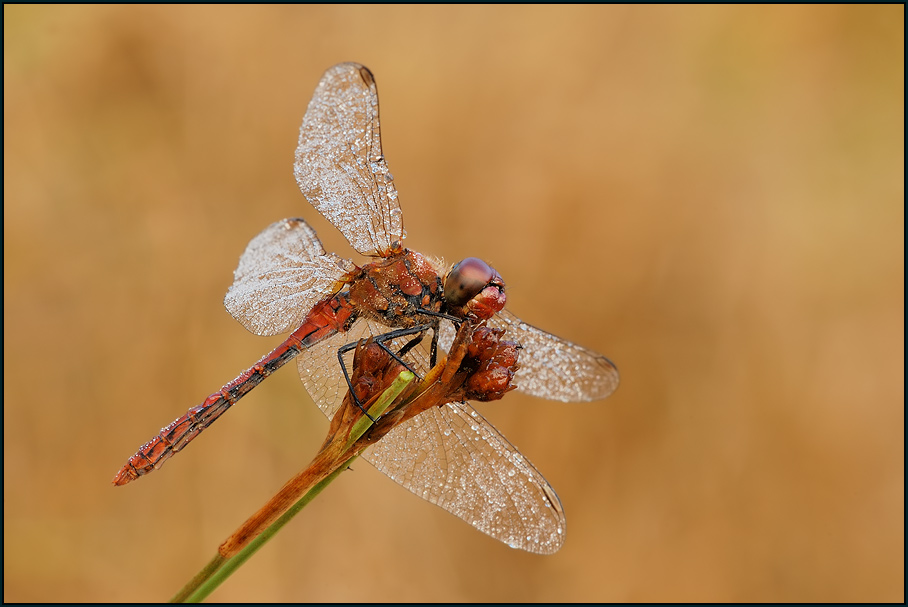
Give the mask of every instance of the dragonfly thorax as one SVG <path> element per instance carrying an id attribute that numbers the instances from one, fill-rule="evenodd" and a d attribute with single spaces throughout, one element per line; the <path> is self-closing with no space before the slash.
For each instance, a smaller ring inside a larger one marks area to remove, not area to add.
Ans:
<path id="1" fill-rule="evenodd" d="M 390 327 L 408 327 L 424 322 L 426 317 L 418 318 L 419 311 L 440 312 L 444 303 L 442 278 L 437 268 L 422 254 L 406 249 L 359 268 L 349 281 L 349 300 L 360 312 L 378 318 Z"/>

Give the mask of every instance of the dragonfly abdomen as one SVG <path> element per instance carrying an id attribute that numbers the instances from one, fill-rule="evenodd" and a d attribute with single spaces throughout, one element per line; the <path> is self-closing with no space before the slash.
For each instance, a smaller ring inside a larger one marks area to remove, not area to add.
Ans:
<path id="1" fill-rule="evenodd" d="M 350 304 L 346 293 L 341 293 L 321 301 L 312 308 L 303 324 L 282 343 L 252 366 L 216 392 L 208 396 L 202 404 L 192 407 L 182 416 L 172 422 L 128 460 L 113 480 L 114 485 L 124 485 L 162 466 L 165 461 L 181 450 L 241 398 L 283 365 L 294 358 L 303 350 L 339 332 L 346 332 L 356 318 L 356 312 Z"/>

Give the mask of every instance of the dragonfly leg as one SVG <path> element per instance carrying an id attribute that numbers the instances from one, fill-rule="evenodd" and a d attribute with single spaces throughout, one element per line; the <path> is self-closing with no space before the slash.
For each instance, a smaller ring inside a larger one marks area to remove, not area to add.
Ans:
<path id="1" fill-rule="evenodd" d="M 433 336 L 430 349 L 430 368 L 434 367 L 437 363 L 437 347 L 439 336 L 438 327 L 437 322 L 433 329 Z"/>
<path id="2" fill-rule="evenodd" d="M 398 351 L 396 356 L 389 351 L 390 354 L 403 364 L 406 365 L 404 361 L 399 358 L 407 354 L 410 350 L 421 342 L 425 335 L 425 331 L 429 328 L 434 328 L 434 326 L 428 326 L 421 331 Z M 410 370 L 416 373 L 411 368 Z M 408 370 L 409 366 L 407 366 Z"/>
<path id="3" fill-rule="evenodd" d="M 416 376 L 421 379 L 420 374 L 407 362 L 401 358 L 420 342 L 424 336 L 425 331 L 434 328 L 433 324 L 425 324 L 404 329 L 400 329 L 381 334 L 373 337 L 372 340 L 384 350 L 393 358 Z M 398 352 L 395 352 L 385 344 L 393 339 L 415 334 L 416 337 L 403 346 Z M 339 356 L 353 349 L 357 346 L 357 342 L 352 342 L 338 348 Z"/>
<path id="4" fill-rule="evenodd" d="M 448 320 L 452 322 L 455 326 L 459 328 L 464 319 L 448 314 L 441 312 L 436 312 L 431 310 L 425 309 L 420 309 L 418 314 L 430 316 Z"/>
<path id="5" fill-rule="evenodd" d="M 402 357 L 420 342 L 428 329 L 436 329 L 433 323 L 408 328 L 395 330 L 373 337 L 373 342 L 377 344 L 393 358 L 416 376 L 421 379 L 420 374 L 408 363 Z M 338 350 L 338 359 L 344 375 L 345 380 L 356 405 L 373 423 L 377 421 L 369 415 L 356 395 L 342 355 L 358 346 L 358 342 L 352 342 L 341 346 Z M 416 335 L 396 353 L 384 343 L 400 337 Z M 437 330 L 433 341 L 433 351 L 437 338 Z"/>
<path id="6" fill-rule="evenodd" d="M 458 330 L 464 319 L 446 313 L 433 311 L 426 309 L 420 309 L 419 314 L 447 320 L 449 320 Z M 438 321 L 435 321 L 433 328 L 433 338 L 430 351 L 430 367 L 434 367 L 437 362 L 438 326 Z"/>
<path id="7" fill-rule="evenodd" d="M 343 358 L 343 354 L 350 349 L 351 344 L 347 344 L 339 348 L 337 354 L 339 362 L 341 368 L 350 393 L 356 406 L 374 423 L 378 422 L 365 409 L 356 395 Z M 353 342 L 352 346 L 356 346 L 357 344 Z"/>

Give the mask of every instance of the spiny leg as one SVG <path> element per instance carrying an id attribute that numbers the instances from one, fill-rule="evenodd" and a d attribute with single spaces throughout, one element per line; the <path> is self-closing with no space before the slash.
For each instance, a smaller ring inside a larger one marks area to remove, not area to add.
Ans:
<path id="1" fill-rule="evenodd" d="M 402 357 L 422 341 L 426 330 L 437 328 L 432 324 L 426 324 L 413 327 L 391 331 L 371 338 L 377 344 L 393 358 L 416 376 L 421 379 L 420 374 L 408 363 Z M 343 356 L 347 352 L 355 348 L 359 342 L 351 342 L 340 347 L 337 354 L 339 363 L 349 390 L 357 407 L 375 424 L 376 420 L 365 409 L 355 393 Z M 396 353 L 384 343 L 400 337 L 415 334 L 415 336 Z M 433 331 L 433 350 L 437 337 L 437 331 Z"/>
<path id="2" fill-rule="evenodd" d="M 421 341 L 426 330 L 433 328 L 433 324 L 426 324 L 404 329 L 395 330 L 372 337 L 372 341 L 378 345 L 398 362 L 421 379 L 420 375 L 411 365 L 401 358 Z M 387 346 L 385 342 L 388 342 L 400 337 L 416 334 L 415 338 L 406 344 L 396 353 Z M 338 351 L 340 360 L 341 355 L 355 348 L 358 342 L 352 342 L 340 347 Z"/>
<path id="3" fill-rule="evenodd" d="M 424 309 L 419 312 L 420 314 L 450 321 L 458 330 L 464 319 L 442 312 L 437 312 Z M 437 348 L 439 336 L 439 322 L 437 319 L 433 325 L 433 337 L 430 350 L 430 368 L 435 366 L 437 362 Z"/>
<path id="4" fill-rule="evenodd" d="M 433 330 L 433 336 L 430 349 L 430 368 L 432 368 L 436 365 L 437 361 L 437 347 L 439 336 L 438 328 L 437 323 Z"/>
<path id="5" fill-rule="evenodd" d="M 400 362 L 405 365 L 407 364 L 399 357 L 403 357 L 411 350 L 421 342 L 425 335 L 425 331 L 431 328 L 433 331 L 433 335 L 437 335 L 437 323 L 430 325 L 426 325 L 424 329 L 421 331 L 412 339 L 398 350 L 396 357 L 390 350 L 385 349 Z M 418 374 L 413 369 L 409 369 L 413 372 L 418 376 Z M 434 362 L 430 366 L 434 366 Z"/>

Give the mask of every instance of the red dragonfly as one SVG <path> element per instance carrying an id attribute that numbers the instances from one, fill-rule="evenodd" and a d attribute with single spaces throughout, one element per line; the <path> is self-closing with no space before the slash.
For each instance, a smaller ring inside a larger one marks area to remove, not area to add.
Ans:
<path id="1" fill-rule="evenodd" d="M 344 62 L 325 71 L 302 122 L 294 167 L 295 178 L 306 199 L 343 234 L 357 252 L 374 260 L 361 267 L 325 251 L 312 228 L 302 219 L 286 219 L 270 225 L 250 242 L 239 262 L 224 302 L 229 312 L 250 331 L 264 337 L 292 331 L 288 338 L 260 361 L 165 428 L 128 460 L 113 481 L 120 486 L 155 470 L 276 369 L 296 357 L 303 384 L 322 411 L 331 418 L 346 394 L 353 343 L 371 336 L 384 343 L 420 376 L 434 364 L 438 351 L 449 348 L 455 332 L 454 323 L 468 316 L 487 320 L 488 326 L 506 329 L 505 338 L 522 346 L 516 380 L 518 391 L 565 402 L 598 400 L 612 394 L 620 381 L 616 367 L 603 356 L 528 325 L 505 309 L 504 282 L 496 271 L 479 259 L 469 257 L 445 272 L 438 262 L 402 246 L 405 235 L 398 195 L 381 148 L 377 90 L 373 74 L 362 65 Z M 564 539 L 565 519 L 558 496 L 534 466 L 467 402 L 451 402 L 423 413 L 395 428 L 362 456 L 399 484 L 510 546 L 542 554 L 558 551 Z"/>

